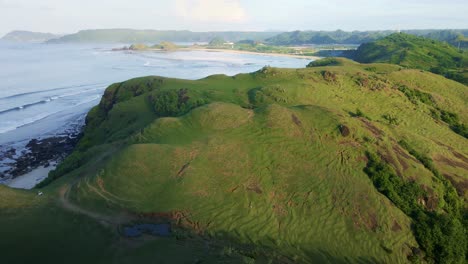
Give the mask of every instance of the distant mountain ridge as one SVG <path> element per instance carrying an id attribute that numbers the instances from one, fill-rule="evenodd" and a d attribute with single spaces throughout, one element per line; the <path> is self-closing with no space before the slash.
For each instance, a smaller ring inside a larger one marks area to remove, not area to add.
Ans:
<path id="1" fill-rule="evenodd" d="M 280 34 L 282 32 L 247 32 L 237 31 L 215 32 L 196 32 L 185 30 L 144 30 L 122 29 L 95 29 L 91 30 L 83 30 L 73 34 L 67 35 L 57 39 L 50 40 L 48 43 L 64 43 L 79 42 L 83 43 L 88 42 L 130 43 L 152 43 L 164 41 L 181 42 L 208 42 L 215 38 L 222 38 L 233 42 L 246 39 L 263 40 Z"/>
<path id="2" fill-rule="evenodd" d="M 56 38 L 63 36 L 61 35 L 54 34 L 50 33 L 34 32 L 28 31 L 16 30 L 8 33 L 0 39 L 0 40 L 16 42 L 43 42 Z"/>
<path id="3" fill-rule="evenodd" d="M 340 30 L 334 31 L 295 31 L 282 33 L 274 37 L 267 39 L 266 42 L 273 45 L 293 45 L 316 44 L 361 44 L 374 41 L 400 31 L 393 30 L 371 31 L 356 31 L 348 32 Z M 468 29 L 456 29 L 436 30 L 432 30 L 402 30 L 401 32 L 413 35 L 426 37 L 435 40 L 444 41 L 461 48 L 468 48 Z"/>

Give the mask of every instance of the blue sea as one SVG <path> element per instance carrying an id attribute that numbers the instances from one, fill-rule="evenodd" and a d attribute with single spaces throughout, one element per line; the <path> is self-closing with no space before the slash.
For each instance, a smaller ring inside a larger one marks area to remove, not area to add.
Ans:
<path id="1" fill-rule="evenodd" d="M 24 44 L 0 42 L 0 145 L 4 146 L 16 142 L 63 133 L 82 125 L 85 115 L 90 108 L 97 105 L 106 87 L 113 83 L 127 80 L 131 78 L 152 75 L 190 79 L 198 79 L 214 74 L 224 74 L 231 75 L 255 71 L 266 65 L 278 67 L 305 67 L 310 61 L 306 59 L 273 56 L 200 51 L 154 52 L 111 51 L 115 48 L 119 48 L 124 45 L 114 44 L 107 45 L 99 44 Z"/>

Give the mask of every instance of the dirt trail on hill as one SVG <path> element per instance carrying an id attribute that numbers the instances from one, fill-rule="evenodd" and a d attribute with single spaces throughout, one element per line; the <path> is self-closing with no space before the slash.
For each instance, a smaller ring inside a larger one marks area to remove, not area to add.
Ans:
<path id="1" fill-rule="evenodd" d="M 59 200 L 61 205 L 66 209 L 73 212 L 85 215 L 94 219 L 104 224 L 117 225 L 121 225 L 130 222 L 135 219 L 131 215 L 123 213 L 118 215 L 111 216 L 102 214 L 95 212 L 90 211 L 86 209 L 82 208 L 77 205 L 72 203 L 69 199 L 68 195 L 70 190 L 70 186 L 66 185 L 60 189 L 59 194 Z"/>

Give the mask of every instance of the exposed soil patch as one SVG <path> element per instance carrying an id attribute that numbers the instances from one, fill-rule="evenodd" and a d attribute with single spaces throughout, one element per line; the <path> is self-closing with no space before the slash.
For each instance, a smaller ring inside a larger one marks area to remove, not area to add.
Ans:
<path id="1" fill-rule="evenodd" d="M 402 167 L 404 172 L 406 170 L 410 167 L 409 166 L 408 163 L 399 155 L 398 154 L 396 155 L 399 163 Z"/>
<path id="2" fill-rule="evenodd" d="M 246 188 L 247 190 L 252 191 L 258 194 L 262 194 L 263 192 L 259 183 L 257 182 L 251 182 Z"/>
<path id="3" fill-rule="evenodd" d="M 302 125 L 302 123 L 299 119 L 295 114 L 294 114 L 291 115 L 292 119 L 292 120 L 297 126 L 301 127 Z"/>
<path id="4" fill-rule="evenodd" d="M 401 178 L 402 174 L 402 173 L 400 169 L 399 162 L 393 158 L 393 156 L 389 153 L 379 153 L 380 156 L 385 163 L 392 165 L 395 169 L 397 173 Z"/>
<path id="5" fill-rule="evenodd" d="M 183 166 L 182 167 L 177 174 L 177 178 L 178 177 L 184 176 L 183 175 L 186 170 L 190 165 L 190 162 L 187 163 Z"/>
<path id="6" fill-rule="evenodd" d="M 443 156 L 438 155 L 437 157 L 433 159 L 438 162 L 443 163 L 450 166 L 455 167 L 464 168 L 462 169 L 468 170 L 468 164 L 463 162 L 457 161 L 450 159 L 447 158 Z"/>
<path id="7" fill-rule="evenodd" d="M 453 155 L 464 162 L 468 164 L 468 158 L 464 155 L 454 150 L 452 147 L 442 143 L 443 142 L 437 141 L 435 141 L 436 144 L 440 146 L 444 147 L 451 151 Z"/>
<path id="8" fill-rule="evenodd" d="M 439 198 L 437 197 L 432 189 L 426 186 L 423 186 L 423 189 L 427 192 L 427 196 L 425 197 L 424 198 L 424 203 L 426 208 L 430 211 L 434 211 L 437 209 L 439 202 Z"/>
<path id="9" fill-rule="evenodd" d="M 405 150 L 398 145 L 398 143 L 396 143 L 393 145 L 393 149 L 397 156 L 400 160 L 404 160 L 399 158 L 403 157 L 405 159 L 415 161 L 413 162 L 420 163 L 417 159 L 407 153 L 406 152 Z"/>
<path id="10" fill-rule="evenodd" d="M 355 159 L 357 163 L 358 162 L 363 162 L 367 164 L 369 160 L 367 156 L 360 156 Z"/>
<path id="11" fill-rule="evenodd" d="M 378 226 L 378 222 L 377 215 L 374 213 L 369 213 L 369 214 L 365 222 L 366 227 L 371 230 L 375 232 L 377 230 Z"/>
<path id="12" fill-rule="evenodd" d="M 452 151 L 451 149 L 453 155 L 464 162 L 468 164 L 468 158 L 467 158 L 462 154 L 457 152 L 452 149 Z"/>
<path id="13" fill-rule="evenodd" d="M 383 135 L 383 131 L 379 129 L 375 126 L 368 120 L 364 118 L 360 118 L 358 119 L 362 121 L 365 126 L 374 136 L 379 138 Z"/>
<path id="14" fill-rule="evenodd" d="M 402 230 L 402 228 L 399 223 L 395 220 L 394 219 L 391 230 L 394 232 L 397 232 Z"/>
<path id="15" fill-rule="evenodd" d="M 449 180 L 455 188 L 460 196 L 463 197 L 468 190 L 468 180 L 456 175 L 457 176 L 446 174 L 442 175 Z M 456 179 L 463 179 L 458 181 Z"/>
<path id="16" fill-rule="evenodd" d="M 239 185 L 236 186 L 230 189 L 229 190 L 230 193 L 234 193 L 239 187 Z"/>

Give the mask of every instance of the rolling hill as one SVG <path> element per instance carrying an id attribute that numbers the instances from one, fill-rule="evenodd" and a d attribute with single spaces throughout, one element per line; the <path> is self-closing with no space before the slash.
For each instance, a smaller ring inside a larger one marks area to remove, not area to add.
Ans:
<path id="1" fill-rule="evenodd" d="M 9 263 L 43 260 L 49 263 L 133 263 L 137 262 L 188 263 L 462 263 L 466 260 L 467 244 L 466 199 L 468 195 L 468 143 L 465 135 L 454 129 L 454 124 L 462 126 L 468 123 L 468 95 L 466 86 L 431 73 L 389 64 L 360 64 L 349 60 L 333 58 L 314 62 L 304 69 L 282 69 L 267 67 L 253 73 L 233 76 L 217 75 L 194 81 L 150 76 L 114 84 L 107 89 L 100 103 L 88 113 L 84 135 L 75 151 L 39 187 L 43 195 L 0 187 L 0 230 L 2 237 L 0 248 L 2 259 Z M 171 236 L 143 236 L 134 239 L 125 236 L 126 230 L 137 223 L 170 224 Z"/>
<path id="2" fill-rule="evenodd" d="M 374 63 L 376 62 L 397 64 L 409 68 L 413 68 L 425 70 L 440 74 L 465 84 L 468 84 L 468 53 L 445 43 L 421 37 L 414 36 L 402 33 L 397 33 L 373 42 L 363 44 L 352 54 L 352 58 L 357 61 L 363 63 Z"/>

